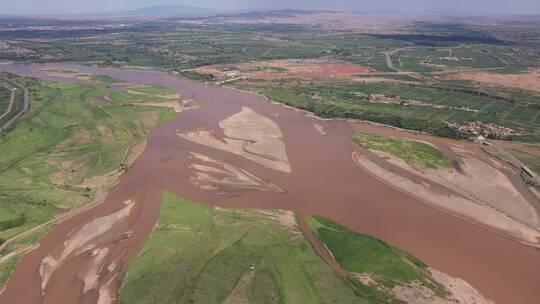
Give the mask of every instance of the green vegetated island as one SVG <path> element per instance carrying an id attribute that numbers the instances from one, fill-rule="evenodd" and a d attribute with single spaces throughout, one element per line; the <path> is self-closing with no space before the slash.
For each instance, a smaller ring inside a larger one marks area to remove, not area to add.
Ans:
<path id="1" fill-rule="evenodd" d="M 191 202 L 164 191 L 164 199 L 157 224 L 140 253 L 129 265 L 120 302 L 127 303 L 406 303 L 397 298 L 394 289 L 415 284 L 426 287 L 433 295 L 445 299 L 449 294 L 439 283 L 432 278 L 426 265 L 411 255 L 380 240 L 354 232 L 324 217 L 314 216 L 307 219 L 309 227 L 332 254 L 341 267 L 348 273 L 346 278 L 339 276 L 316 252 L 300 231 L 295 215 L 291 211 L 247 209 L 228 209 L 213 207 Z"/>
<path id="2" fill-rule="evenodd" d="M 444 154 L 440 150 L 429 144 L 422 142 L 388 136 L 383 136 L 359 132 L 355 132 L 352 137 L 355 142 L 367 149 L 383 152 L 396 157 L 404 161 L 409 165 L 418 169 L 429 169 L 452 168 L 452 164 Z"/>
<path id="3" fill-rule="evenodd" d="M 58 215 L 93 202 L 100 201 L 122 173 L 130 168 L 131 164 L 142 150 L 149 129 L 160 123 L 177 117 L 178 113 L 168 108 L 144 107 L 139 103 L 161 97 L 150 95 L 163 92 L 161 88 L 144 87 L 145 95 L 137 95 L 136 99 L 130 100 L 132 95 L 126 94 L 121 100 L 109 99 L 100 99 L 109 89 L 102 81 L 120 82 L 114 79 L 98 77 L 95 84 L 72 84 L 43 81 L 27 78 L 17 78 L 18 82 L 29 89 L 32 106 L 30 111 L 10 130 L 0 138 L 0 243 L 9 242 L 2 245 L 0 253 L 0 285 L 4 284 L 20 257 L 43 235 L 55 224 L 54 219 Z M 134 101 L 140 106 L 131 106 Z"/>

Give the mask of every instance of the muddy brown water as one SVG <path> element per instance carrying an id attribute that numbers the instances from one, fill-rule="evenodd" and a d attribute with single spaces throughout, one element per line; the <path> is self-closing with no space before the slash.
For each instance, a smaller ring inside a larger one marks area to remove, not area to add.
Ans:
<path id="1" fill-rule="evenodd" d="M 350 156 L 353 151 L 361 151 L 350 139 L 351 131 L 359 129 L 376 133 L 420 138 L 444 146 L 452 141 L 392 129 L 387 127 L 341 121 L 320 121 L 301 112 L 272 103 L 254 94 L 192 81 L 162 72 L 146 70 L 117 70 L 69 65 L 55 65 L 84 72 L 112 76 L 134 83 L 166 86 L 180 90 L 184 99 L 196 99 L 201 107 L 181 114 L 180 118 L 154 128 L 149 134 L 147 148 L 129 172 L 122 176 L 119 183 L 109 194 L 104 203 L 59 225 L 40 241 L 39 247 L 23 257 L 0 297 L 0 303 L 96 303 L 99 288 L 111 279 L 113 292 L 119 291 L 128 262 L 137 255 L 156 220 L 162 198 L 161 188 L 190 200 L 227 207 L 277 208 L 295 211 L 301 217 L 317 214 L 326 216 L 359 232 L 369 234 L 407 250 L 434 268 L 465 280 L 497 303 L 540 304 L 540 251 L 518 243 L 488 229 L 462 220 L 428 206 L 380 182 L 354 164 Z M 194 128 L 207 127 L 218 129 L 219 121 L 240 111 L 241 106 L 247 106 L 279 124 L 293 171 L 289 174 L 267 169 L 242 157 L 196 144 L 176 136 L 177 130 L 184 133 Z M 63 247 L 64 240 L 92 220 L 112 213 L 122 208 L 126 199 L 134 199 L 136 205 L 128 218 L 113 228 L 111 232 L 91 244 L 110 249 L 106 264 L 119 261 L 115 271 L 101 271 L 98 288 L 83 294 L 83 282 L 78 277 L 82 269 L 92 262 L 91 253 L 93 247 L 75 257 L 66 260 L 54 273 L 44 291 L 41 290 L 40 264 L 43 259 Z M 189 152 L 201 153 L 247 170 L 259 177 L 286 189 L 286 193 L 249 191 L 239 191 L 221 195 L 216 192 L 199 190 L 190 183 Z M 0 68 L 19 74 L 54 80 L 67 80 L 60 77 L 51 78 L 39 73 L 40 65 L 5 65 Z M 323 136 L 313 127 L 314 122 L 326 127 L 327 136 Z M 128 238 L 118 238 L 127 231 L 133 231 Z M 162 155 L 173 157 L 170 161 L 162 161 Z"/>

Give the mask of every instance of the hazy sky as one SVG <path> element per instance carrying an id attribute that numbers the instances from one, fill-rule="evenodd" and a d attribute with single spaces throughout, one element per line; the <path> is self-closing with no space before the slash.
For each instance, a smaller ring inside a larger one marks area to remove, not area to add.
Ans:
<path id="1" fill-rule="evenodd" d="M 0 0 L 0 14 L 13 13 L 21 14 L 28 13 L 34 14 L 65 13 L 89 13 L 124 10 L 157 5 L 186 5 L 226 10 L 249 9 L 350 9 L 368 11 L 395 11 L 429 13 L 433 12 L 444 13 L 497 14 L 540 14 L 540 0 L 200 0 L 196 1 L 190 0 L 65 0 Z"/>

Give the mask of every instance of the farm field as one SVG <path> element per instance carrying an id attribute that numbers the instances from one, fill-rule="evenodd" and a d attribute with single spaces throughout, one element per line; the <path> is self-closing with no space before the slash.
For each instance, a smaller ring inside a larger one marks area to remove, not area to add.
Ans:
<path id="1" fill-rule="evenodd" d="M 522 100 L 517 102 L 510 102 L 500 99 L 463 92 L 446 90 L 428 87 L 421 87 L 411 84 L 389 83 L 365 83 L 349 85 L 311 85 L 288 86 L 260 85 L 253 89 L 267 96 L 271 99 L 312 112 L 319 116 L 328 118 L 341 117 L 362 119 L 391 125 L 402 128 L 426 132 L 442 136 L 458 137 L 463 136 L 448 127 L 448 123 L 457 124 L 472 121 L 481 121 L 497 124 L 513 129 L 517 133 L 538 135 L 540 131 L 540 111 L 535 100 L 533 105 Z M 371 95 L 375 96 L 376 100 L 370 100 Z M 238 87 L 249 88 L 249 85 Z"/>

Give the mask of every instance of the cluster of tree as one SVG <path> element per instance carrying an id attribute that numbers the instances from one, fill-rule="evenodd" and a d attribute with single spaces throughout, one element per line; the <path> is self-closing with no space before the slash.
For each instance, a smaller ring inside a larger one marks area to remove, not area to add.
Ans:
<path id="1" fill-rule="evenodd" d="M 211 74 L 195 73 L 197 72 L 188 71 L 184 71 L 186 72 L 182 72 L 182 75 L 186 77 L 194 80 L 203 81 L 213 81 L 216 79 L 215 75 Z"/>
<path id="2" fill-rule="evenodd" d="M 464 35 L 460 34 L 440 35 L 418 34 L 370 34 L 369 36 L 380 39 L 390 39 L 412 43 L 423 46 L 453 46 L 462 43 L 478 44 L 476 43 L 497 45 L 510 44 L 510 42 L 504 41 L 488 35 Z"/>

